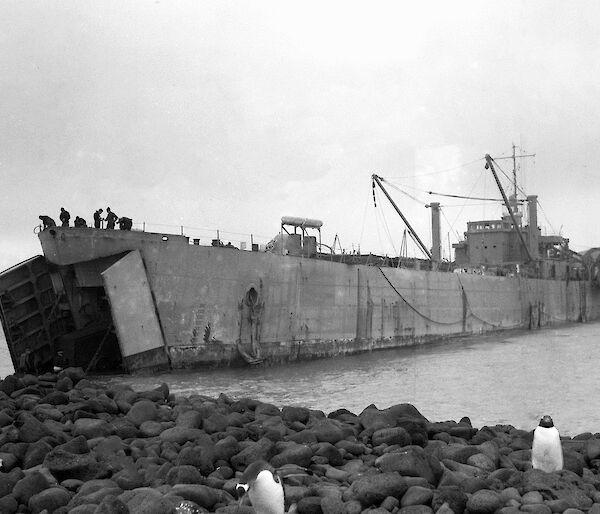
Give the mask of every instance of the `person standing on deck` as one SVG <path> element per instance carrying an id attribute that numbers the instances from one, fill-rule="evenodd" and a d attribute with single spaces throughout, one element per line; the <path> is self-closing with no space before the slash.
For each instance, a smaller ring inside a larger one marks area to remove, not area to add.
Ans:
<path id="1" fill-rule="evenodd" d="M 39 218 L 43 223 L 43 230 L 50 227 L 55 227 L 56 225 L 55 221 L 50 217 L 46 215 L 40 215 Z"/>
<path id="2" fill-rule="evenodd" d="M 101 224 L 103 220 L 101 216 L 103 209 L 97 209 L 99 210 L 95 211 L 93 216 L 94 222 L 94 227 L 97 228 L 102 228 Z"/>
<path id="3" fill-rule="evenodd" d="M 59 216 L 60 222 L 61 220 L 62 227 L 69 227 L 70 213 L 63 208 L 65 207 L 61 207 L 61 211 Z"/>
<path id="4" fill-rule="evenodd" d="M 110 207 L 107 207 L 107 211 L 106 220 L 107 224 L 106 228 L 109 229 L 113 229 L 115 228 L 115 224 L 118 219 L 118 217 L 115 213 L 111 211 Z"/>

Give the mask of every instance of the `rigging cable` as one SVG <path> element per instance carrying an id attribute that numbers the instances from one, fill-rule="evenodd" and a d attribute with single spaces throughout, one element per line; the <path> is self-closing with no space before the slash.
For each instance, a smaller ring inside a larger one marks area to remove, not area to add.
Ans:
<path id="1" fill-rule="evenodd" d="M 457 321 L 452 321 L 448 322 L 435 320 L 424 314 L 418 310 L 405 299 L 404 297 L 396 288 L 391 282 L 380 267 L 378 265 L 378 268 L 385 280 L 396 293 L 405 304 L 418 315 L 424 319 L 436 324 L 443 325 L 454 325 L 462 322 L 462 318 Z"/>
<path id="2" fill-rule="evenodd" d="M 405 176 L 396 176 L 391 178 L 398 178 L 400 179 L 421 177 L 424 176 L 440 174 L 445 173 L 466 167 L 476 163 L 483 160 L 484 162 L 485 158 L 479 158 L 474 160 L 454 167 L 438 170 L 432 172 L 415 175 Z"/>

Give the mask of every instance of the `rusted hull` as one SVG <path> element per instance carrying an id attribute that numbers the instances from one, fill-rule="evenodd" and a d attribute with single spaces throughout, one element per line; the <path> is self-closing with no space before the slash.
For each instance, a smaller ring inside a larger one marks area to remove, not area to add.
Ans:
<path id="1" fill-rule="evenodd" d="M 322 258 L 307 258 L 189 244 L 186 237 L 136 232 L 53 228 L 39 234 L 45 256 L 59 270 L 63 280 L 71 280 L 72 306 L 93 305 L 111 285 L 106 282 L 107 269 L 122 267 L 133 251 L 139 254 L 141 265 L 136 268 L 136 281 L 147 281 L 152 304 L 127 297 L 127 282 L 114 284 L 116 292 L 110 299 L 120 344 L 129 371 L 158 366 L 177 368 L 231 366 L 243 364 L 280 363 L 404 346 L 453 337 L 507 329 L 535 327 L 547 324 L 598 318 L 598 297 L 587 282 L 531 279 L 520 277 L 501 277 L 338 263 Z M 144 342 L 151 313 L 154 309 L 160 331 Z M 129 307 L 126 315 L 119 320 L 113 309 L 120 303 Z M 137 334 L 130 353 L 123 341 L 132 330 Z M 151 360 L 142 357 L 150 350 L 154 350 Z"/>

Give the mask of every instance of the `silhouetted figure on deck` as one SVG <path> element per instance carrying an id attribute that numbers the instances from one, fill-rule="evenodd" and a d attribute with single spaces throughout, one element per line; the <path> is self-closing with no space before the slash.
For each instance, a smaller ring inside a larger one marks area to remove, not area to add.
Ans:
<path id="1" fill-rule="evenodd" d="M 94 212 L 93 218 L 94 220 L 94 228 L 101 228 L 103 219 L 101 216 L 103 209 L 99 209 Z"/>
<path id="2" fill-rule="evenodd" d="M 77 215 L 74 221 L 74 227 L 78 228 L 87 227 L 87 223 L 86 220 L 78 216 Z"/>
<path id="3" fill-rule="evenodd" d="M 32 371 L 31 352 L 29 347 L 27 347 L 24 352 L 20 355 L 19 362 L 19 372 L 24 373 L 29 373 Z"/>
<path id="4" fill-rule="evenodd" d="M 132 219 L 127 217 L 121 217 L 118 222 L 120 230 L 131 230 L 132 226 Z"/>
<path id="5" fill-rule="evenodd" d="M 55 227 L 56 225 L 55 221 L 50 217 L 45 215 L 40 215 L 39 218 L 42 221 L 44 230 L 50 227 Z"/>
<path id="6" fill-rule="evenodd" d="M 107 207 L 107 211 L 106 220 L 107 224 L 106 228 L 109 229 L 113 229 L 115 228 L 115 224 L 118 219 L 118 217 L 115 213 L 111 211 L 110 207 Z"/>
<path id="7" fill-rule="evenodd" d="M 63 208 L 65 207 L 61 207 L 61 211 L 59 217 L 61 224 L 62 227 L 68 227 L 69 225 L 70 217 L 70 213 Z"/>

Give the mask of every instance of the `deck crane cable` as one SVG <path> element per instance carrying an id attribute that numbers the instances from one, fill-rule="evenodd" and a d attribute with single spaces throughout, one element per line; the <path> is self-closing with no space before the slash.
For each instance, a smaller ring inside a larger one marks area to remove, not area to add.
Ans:
<path id="1" fill-rule="evenodd" d="M 544 217 L 544 218 L 550 227 L 553 233 L 558 233 L 554 227 L 553 227 L 551 222 L 550 221 L 541 205 L 541 204 L 538 199 L 536 202 L 540 209 Z"/>
<path id="2" fill-rule="evenodd" d="M 427 173 L 423 173 L 416 176 L 420 177 L 439 174 L 445 173 L 466 167 L 484 160 L 484 158 L 478 158 L 474 160 L 454 167 L 434 171 Z M 388 178 L 397 179 L 415 178 L 414 174 L 409 176 L 388 177 Z"/>
<path id="3" fill-rule="evenodd" d="M 453 223 L 449 224 L 452 226 L 455 226 L 464 209 L 467 205 L 468 204 L 464 201 L 458 213 L 455 218 Z M 478 177 L 476 181 L 473 182 L 473 186 L 469 192 L 470 197 L 472 193 L 475 188 L 481 179 L 484 173 L 484 168 L 481 168 L 479 177 Z"/>
<path id="4" fill-rule="evenodd" d="M 423 202 L 402 189 L 396 185 L 383 178 L 380 179 L 387 184 L 392 188 L 407 196 L 414 201 L 423 205 L 425 205 L 425 202 Z"/>
<path id="5" fill-rule="evenodd" d="M 444 209 L 440 209 L 440 213 L 441 212 L 444 219 L 448 225 L 449 226 L 449 230 L 455 232 L 456 235 L 458 240 L 460 240 L 460 235 L 459 233 L 449 221 L 447 217 L 445 216 Z"/>
<path id="6" fill-rule="evenodd" d="M 389 243 L 390 243 L 393 249 L 395 254 L 397 254 L 397 251 L 386 220 L 385 215 L 382 209 L 379 209 L 378 211 L 382 221 L 383 225 L 384 228 L 388 238 Z M 374 199 L 375 197 L 375 189 L 373 189 Z M 380 241 L 380 245 L 383 247 L 381 240 Z"/>
<path id="7" fill-rule="evenodd" d="M 497 161 L 492 158 L 493 161 L 496 168 L 500 170 L 501 172 L 509 181 L 512 185 L 512 179 L 500 166 Z M 527 196 L 526 192 L 517 184 L 517 190 L 525 197 Z M 526 200 L 518 200 L 522 203 L 526 202 L 524 201 Z"/>
<path id="8" fill-rule="evenodd" d="M 403 194 L 407 196 L 416 202 L 426 207 L 427 205 L 420 200 L 399 188 L 399 187 L 391 183 L 387 180 L 380 176 L 380 180 L 385 183 L 389 186 Z M 414 234 L 409 230 L 409 234 L 416 247 L 420 246 L 420 244 L 417 240 Z M 397 254 L 395 247 L 392 241 L 392 246 L 394 246 L 394 250 Z"/>
<path id="9" fill-rule="evenodd" d="M 544 217 L 544 218 L 550 227 L 553 233 L 557 233 L 555 229 L 546 214 L 539 200 L 536 201 L 536 202 L 540 209 Z M 507 174 L 507 173 L 503 171 L 495 159 L 494 163 L 499 170 L 504 174 L 504 176 L 510 180 L 512 180 Z M 526 197 L 527 195 L 525 191 L 517 184 L 517 190 Z M 526 200 L 520 200 L 520 202 L 524 202 Z"/>
<path id="10" fill-rule="evenodd" d="M 462 199 L 475 200 L 487 201 L 496 202 L 503 202 L 503 199 L 493 198 L 476 197 L 470 196 L 466 196 L 450 194 L 440 193 L 432 191 L 424 191 L 430 195 L 434 195 L 446 197 Z M 524 200 L 519 200 L 519 202 L 524 202 Z"/>

